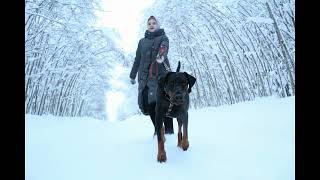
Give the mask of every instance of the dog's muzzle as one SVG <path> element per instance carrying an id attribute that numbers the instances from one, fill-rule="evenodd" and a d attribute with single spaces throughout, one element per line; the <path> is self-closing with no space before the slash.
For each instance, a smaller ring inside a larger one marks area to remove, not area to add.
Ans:
<path id="1" fill-rule="evenodd" d="M 185 98 L 183 94 L 181 93 L 176 93 L 174 97 L 172 99 L 172 103 L 176 105 L 180 105 L 184 103 L 185 102 Z"/>

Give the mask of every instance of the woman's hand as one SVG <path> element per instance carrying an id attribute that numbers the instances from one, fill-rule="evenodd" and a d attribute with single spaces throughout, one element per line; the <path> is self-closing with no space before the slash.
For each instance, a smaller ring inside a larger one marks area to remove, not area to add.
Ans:
<path id="1" fill-rule="evenodd" d="M 165 51 L 166 53 L 166 47 L 165 46 L 161 46 L 159 49 L 159 52 L 156 58 L 156 60 L 158 63 L 162 63 L 164 60 L 164 56 L 163 58 Z"/>
<path id="2" fill-rule="evenodd" d="M 165 46 L 161 46 L 159 49 L 159 55 L 162 56 L 163 56 L 164 52 L 165 54 L 166 48 Z"/>
<path id="3" fill-rule="evenodd" d="M 130 79 L 131 84 L 135 84 L 136 83 L 135 79 Z"/>
<path id="4" fill-rule="evenodd" d="M 158 54 L 156 58 L 156 61 L 159 63 L 163 63 L 164 59 L 164 57 L 159 54 Z"/>

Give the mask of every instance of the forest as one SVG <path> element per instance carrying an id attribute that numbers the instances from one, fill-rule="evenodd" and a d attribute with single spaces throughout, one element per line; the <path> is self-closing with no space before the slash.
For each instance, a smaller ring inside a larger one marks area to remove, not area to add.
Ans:
<path id="1" fill-rule="evenodd" d="M 176 68 L 179 60 L 182 64 L 181 70 L 188 72 L 198 78 L 191 96 L 191 108 L 227 105 L 253 100 L 258 97 L 275 96 L 282 98 L 295 95 L 295 0 L 289 0 L 156 0 L 151 7 L 145 10 L 141 23 L 141 35 L 146 30 L 145 20 L 151 15 L 157 16 L 170 41 L 169 59 L 172 69 Z M 84 116 L 105 119 L 106 115 L 105 93 L 110 88 L 107 82 L 110 78 L 115 63 L 123 64 L 124 68 L 130 69 L 134 60 L 133 52 L 123 52 L 114 41 L 113 34 L 106 29 L 95 27 L 96 11 L 103 11 L 98 0 L 25 0 L 25 113 L 37 115 L 50 114 L 56 116 Z"/>

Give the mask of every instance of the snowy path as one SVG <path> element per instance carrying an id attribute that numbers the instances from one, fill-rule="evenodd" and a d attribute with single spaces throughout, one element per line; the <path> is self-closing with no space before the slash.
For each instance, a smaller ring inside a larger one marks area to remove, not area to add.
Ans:
<path id="1" fill-rule="evenodd" d="M 191 110 L 189 114 L 189 135 L 190 147 L 188 151 L 184 152 L 176 147 L 176 134 L 167 136 L 166 149 L 168 159 L 166 163 L 161 164 L 156 162 L 156 138 L 152 138 L 153 130 L 151 121 L 145 116 L 136 116 L 121 122 L 111 122 L 96 120 L 88 118 L 61 118 L 50 116 L 40 116 L 26 115 L 26 180 L 95 180 L 136 179 L 143 180 L 172 179 L 177 180 L 181 179 L 249 180 L 294 180 L 294 172 L 294 97 L 280 99 L 269 97 L 250 102 L 245 102 L 234 105 L 215 108 L 206 108 L 198 110 Z M 174 120 L 175 132 L 178 124 Z"/>

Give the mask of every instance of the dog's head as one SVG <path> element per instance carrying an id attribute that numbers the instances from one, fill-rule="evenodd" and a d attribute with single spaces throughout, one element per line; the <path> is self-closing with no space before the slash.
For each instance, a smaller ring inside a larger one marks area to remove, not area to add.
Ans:
<path id="1" fill-rule="evenodd" d="M 196 78 L 189 74 L 185 72 L 168 72 L 167 74 L 159 79 L 159 86 L 160 90 L 164 91 L 169 97 L 171 102 L 176 105 L 179 105 L 184 103 L 186 99 L 186 95 L 190 93 L 192 88 L 196 81 Z M 179 71 L 180 67 L 180 61 L 179 64 L 177 71 Z"/>

